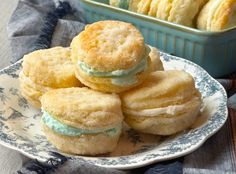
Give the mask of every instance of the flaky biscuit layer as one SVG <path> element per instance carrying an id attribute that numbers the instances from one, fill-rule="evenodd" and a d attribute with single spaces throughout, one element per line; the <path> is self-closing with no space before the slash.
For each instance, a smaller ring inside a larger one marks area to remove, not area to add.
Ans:
<path id="1" fill-rule="evenodd" d="M 98 128 L 111 128 L 118 124 L 122 122 L 123 118 L 121 107 L 121 103 L 119 97 L 115 94 L 108 94 L 95 91 L 89 89 L 84 87 L 85 88 L 68 88 L 52 90 L 44 94 L 41 99 L 42 107 L 47 112 L 58 120 L 67 125 L 79 128 L 91 129 Z"/>
<path id="2" fill-rule="evenodd" d="M 47 86 L 53 88 L 68 87 L 79 86 L 82 84 L 75 78 L 74 71 L 74 66 L 70 58 L 70 50 L 67 48 L 59 47 L 49 48 L 51 49 L 38 50 L 30 53 L 24 56 L 22 65 L 23 69 L 23 73 L 28 77 L 34 82 L 40 85 Z"/>
<path id="3" fill-rule="evenodd" d="M 158 19 L 167 20 L 168 20 L 168 19 L 170 12 L 171 8 L 172 10 L 172 0 L 161 0 L 159 3 L 157 11 L 156 16 Z"/>
<path id="4" fill-rule="evenodd" d="M 152 1 L 153 0 L 141 0 L 138 5 L 138 7 L 137 12 L 143 14 L 148 14 L 148 12 L 149 12 Z"/>
<path id="5" fill-rule="evenodd" d="M 43 94 L 48 91 L 54 89 L 49 87 L 48 87 L 38 84 L 34 82 L 28 77 L 24 75 L 23 71 L 22 70 L 19 74 L 20 89 L 21 91 L 22 96 L 32 105 L 37 108 L 40 108 L 41 106 L 40 99 Z"/>
<path id="6" fill-rule="evenodd" d="M 50 129 L 44 124 L 43 125 L 43 129 L 46 136 L 49 142 L 51 142 L 58 149 L 63 152 L 69 153 L 71 154 L 90 155 L 94 155 L 107 153 L 113 151 L 117 145 L 121 131 L 117 131 L 119 132 L 117 134 L 113 136 L 109 136 L 105 134 L 101 133 L 92 135 L 88 135 L 74 136 L 76 137 L 70 136 L 60 135 L 56 133 Z"/>
<path id="7" fill-rule="evenodd" d="M 148 14 L 150 16 L 156 17 L 156 16 L 160 2 L 162 1 L 160 0 L 152 0 L 150 7 L 150 11 L 149 9 Z"/>
<path id="8" fill-rule="evenodd" d="M 155 108 L 167 106 L 173 104 L 179 104 L 187 101 L 196 93 L 194 81 L 191 75 L 183 71 L 172 70 L 170 71 L 159 71 L 151 73 L 144 82 L 140 85 L 133 89 L 120 94 L 121 100 L 122 98 L 122 103 L 123 107 L 129 108 L 134 110 L 145 109 Z"/>
<path id="9" fill-rule="evenodd" d="M 194 20 L 196 16 L 199 12 L 204 4 L 207 3 L 208 0 L 174 0 L 172 4 L 172 7 L 169 14 L 168 21 L 180 24 L 187 26 L 193 27 L 195 26 L 195 22 Z"/>
<path id="10" fill-rule="evenodd" d="M 129 9 L 130 11 L 137 12 L 138 8 L 138 5 L 141 0 L 130 0 Z"/>
<path id="11" fill-rule="evenodd" d="M 142 59 L 145 54 L 146 49 L 145 48 L 144 39 L 140 32 L 135 28 L 132 24 L 119 21 L 100 21 L 86 26 L 85 30 L 73 39 L 71 44 L 72 52 L 72 60 L 75 64 L 79 60 L 85 63 L 94 69 L 104 72 L 131 68 L 137 64 Z"/>
<path id="12" fill-rule="evenodd" d="M 150 67 L 151 71 L 150 69 L 151 72 L 159 71 L 163 71 L 164 69 L 163 64 L 160 58 L 160 54 L 158 49 L 154 47 L 149 46 L 151 50 L 150 54 L 149 55 L 151 59 L 151 63 Z"/>
<path id="13" fill-rule="evenodd" d="M 226 29 L 232 27 L 236 25 L 236 19 L 235 21 L 236 15 L 236 1 L 234 0 L 210 0 L 203 8 L 201 11 L 197 20 L 197 27 L 200 29 L 210 31 L 218 31 Z"/>
<path id="14" fill-rule="evenodd" d="M 195 105 L 189 109 L 188 108 L 188 112 L 184 112 L 174 116 L 165 115 L 165 114 L 159 116 L 153 117 L 137 116 L 133 116 L 125 114 L 125 121 L 134 129 L 141 132 L 159 135 L 169 135 L 174 134 L 180 131 L 182 131 L 190 127 L 195 121 L 199 113 L 200 107 L 200 105 Z"/>
<path id="15" fill-rule="evenodd" d="M 194 80 L 192 76 L 184 71 L 174 70 L 167 71 L 158 71 L 154 72 L 148 77 L 144 83 L 137 87 L 133 89 L 120 94 L 122 102 L 122 109 L 125 116 L 125 121 L 133 128 L 138 131 L 148 133 L 162 135 L 170 135 L 176 133 L 185 129 L 192 125 L 196 118 L 200 110 L 201 102 L 201 95 L 199 91 L 195 88 Z"/>
<path id="16" fill-rule="evenodd" d="M 187 26 L 194 27 L 195 25 L 195 19 L 202 7 L 202 6 L 206 4 L 208 0 L 161 0 L 159 3 L 156 15 L 157 18 L 171 22 Z"/>

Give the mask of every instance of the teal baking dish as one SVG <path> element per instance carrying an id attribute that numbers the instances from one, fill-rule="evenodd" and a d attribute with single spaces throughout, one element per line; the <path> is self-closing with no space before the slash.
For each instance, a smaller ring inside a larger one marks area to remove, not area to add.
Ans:
<path id="1" fill-rule="evenodd" d="M 80 4 L 83 9 L 85 20 L 89 23 L 95 22 L 95 21 L 111 19 L 124 21 L 132 23 L 141 31 L 145 39 L 145 42 L 153 46 L 158 48 L 163 51 L 189 60 L 196 63 L 205 69 L 211 75 L 216 78 L 236 71 L 236 28 L 226 30 L 219 32 L 208 32 L 195 29 L 157 19 L 153 17 L 135 13 L 127 10 L 114 7 L 108 5 L 108 0 L 98 0 L 94 1 L 88 0 L 80 0 Z"/>

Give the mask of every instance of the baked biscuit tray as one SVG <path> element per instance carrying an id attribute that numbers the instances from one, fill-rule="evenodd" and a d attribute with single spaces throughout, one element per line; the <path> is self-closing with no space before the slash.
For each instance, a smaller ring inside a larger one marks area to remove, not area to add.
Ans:
<path id="1" fill-rule="evenodd" d="M 229 29 L 218 32 L 211 32 L 203 31 L 196 29 L 165 21 L 150 16 L 139 14 L 134 12 L 119 8 L 108 5 L 107 0 L 98 0 L 94 1 L 90 0 L 80 0 L 80 5 L 82 6 L 84 15 L 86 22 L 90 23 L 101 20 L 107 20 L 111 19 L 124 21 L 132 23 L 141 31 L 145 39 L 146 43 L 158 48 L 162 51 L 166 52 L 170 54 L 184 58 L 196 63 L 205 69 L 210 74 L 214 77 L 219 77 L 235 71 L 236 69 L 236 50 L 235 52 L 236 44 L 236 28 Z"/>

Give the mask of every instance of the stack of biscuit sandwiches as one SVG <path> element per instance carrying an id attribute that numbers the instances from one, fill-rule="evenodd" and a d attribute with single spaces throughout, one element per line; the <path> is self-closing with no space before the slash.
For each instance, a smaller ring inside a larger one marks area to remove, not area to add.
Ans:
<path id="1" fill-rule="evenodd" d="M 20 76 L 20 84 L 22 95 L 34 106 L 42 109 L 42 116 L 41 121 L 43 130 L 48 140 L 59 150 L 70 154 L 93 155 L 102 154 L 114 151 L 121 135 L 124 122 L 138 132 L 165 136 L 175 134 L 188 128 L 194 123 L 199 113 L 202 101 L 200 92 L 196 89 L 193 77 L 185 71 L 175 70 L 164 71 L 162 63 L 157 49 L 145 44 L 143 36 L 138 29 L 131 24 L 119 21 L 111 21 L 100 21 L 89 25 L 77 36 L 73 39 L 69 48 L 57 47 L 35 51 L 24 56 Z"/>
<path id="2" fill-rule="evenodd" d="M 110 5 L 128 10 L 142 14 L 152 16 L 157 18 L 163 20 L 195 28 L 202 30 L 213 31 L 219 31 L 236 26 L 236 0 L 110 0 Z"/>

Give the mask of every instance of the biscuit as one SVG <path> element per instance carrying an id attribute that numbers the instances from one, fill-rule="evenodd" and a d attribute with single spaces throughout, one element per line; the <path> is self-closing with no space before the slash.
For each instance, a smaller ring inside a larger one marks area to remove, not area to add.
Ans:
<path id="1" fill-rule="evenodd" d="M 70 59 L 70 49 L 68 48 L 59 47 L 55 47 L 53 48 L 42 50 L 38 50 L 30 53 L 24 56 L 22 65 L 23 69 L 23 73 L 28 77 L 34 82 L 41 85 L 46 86 L 48 86 L 54 88 L 69 87 L 76 86 L 80 84 L 78 80 L 75 78 L 74 73 L 74 67 Z"/>
<path id="2" fill-rule="evenodd" d="M 54 88 L 47 87 L 40 85 L 37 84 L 33 82 L 30 78 L 25 76 L 22 71 L 21 71 L 19 75 L 20 85 L 21 93 L 24 98 L 32 105 L 37 108 L 40 108 L 41 106 L 39 99 L 43 94 L 44 93 Z"/>
<path id="3" fill-rule="evenodd" d="M 156 12 L 157 14 L 159 3 L 162 1 L 160 0 L 152 0 L 150 7 L 150 9 L 148 13 L 149 17 L 150 16 L 156 17 Z"/>
<path id="4" fill-rule="evenodd" d="M 119 4 L 120 0 L 109 0 L 109 4 L 116 7 L 119 7 Z"/>
<path id="5" fill-rule="evenodd" d="M 172 0 L 174 1 L 166 0 L 162 0 L 159 4 L 158 9 L 156 15 L 157 18 L 171 22 L 187 26 L 192 27 L 196 26 L 195 25 L 195 19 L 199 12 L 202 6 L 207 3 L 208 0 Z"/>
<path id="6" fill-rule="evenodd" d="M 172 7 L 172 1 L 170 0 L 161 0 L 159 3 L 158 8 L 156 13 L 156 17 L 159 19 L 165 20 L 169 20 L 168 19 L 170 12 L 170 11 Z"/>
<path id="7" fill-rule="evenodd" d="M 186 129 L 191 126 L 196 119 L 200 109 L 201 101 L 201 96 L 199 92 L 195 87 L 194 81 L 191 75 L 183 71 L 172 70 L 170 71 L 160 71 L 154 72 L 139 86 L 131 90 L 121 93 L 120 95 L 122 102 L 122 106 L 123 112 L 125 116 L 125 121 L 134 129 L 138 131 L 148 133 L 160 135 L 170 135 Z"/>
<path id="8" fill-rule="evenodd" d="M 143 14 L 148 14 L 148 12 L 149 12 L 152 0 L 141 0 L 138 5 L 137 12 Z"/>
<path id="9" fill-rule="evenodd" d="M 35 51 L 24 56 L 22 66 L 22 70 L 19 75 L 20 87 L 23 98 L 24 96 L 35 108 L 40 108 L 40 97 L 46 92 L 52 89 L 77 86 L 83 86 L 75 76 L 74 71 L 74 66 L 70 58 L 70 49 L 61 47 L 56 47 L 48 49 Z"/>
<path id="10" fill-rule="evenodd" d="M 72 52 L 71 58 L 75 65 L 77 78 L 88 87 L 104 92 L 120 92 L 131 88 L 140 84 L 149 73 L 150 58 L 149 56 L 150 48 L 144 44 L 144 39 L 140 32 L 131 24 L 119 21 L 99 21 L 86 27 L 84 31 L 74 38 L 71 44 Z M 102 88 L 101 86 L 97 84 L 102 84 Z"/>
<path id="11" fill-rule="evenodd" d="M 185 25 L 186 26 L 195 27 L 195 18 L 199 12 L 201 10 L 202 6 L 206 4 L 208 0 L 174 0 L 171 8 L 169 18 L 168 16 L 168 21 L 173 22 L 179 24 Z"/>
<path id="12" fill-rule="evenodd" d="M 164 69 L 162 62 L 160 58 L 160 54 L 157 48 L 149 46 L 151 50 L 149 55 L 151 60 L 150 70 L 151 72 L 158 71 L 163 71 Z"/>
<path id="13" fill-rule="evenodd" d="M 137 12 L 138 8 L 138 5 L 141 0 L 130 0 L 129 10 L 135 12 Z"/>
<path id="14" fill-rule="evenodd" d="M 52 142 L 52 144 L 54 144 L 56 148 L 63 152 L 65 152 L 71 154 L 92 155 L 101 154 L 111 152 L 116 148 L 118 140 L 119 140 L 119 136 L 107 136 L 102 133 L 100 133 L 92 135 L 81 135 L 79 138 L 74 136 L 66 136 L 58 134 L 53 131 L 45 125 L 43 125 L 43 130 L 45 134 L 47 137 L 48 141 Z M 121 133 L 116 133 L 119 134 Z"/>
<path id="15" fill-rule="evenodd" d="M 49 91 L 43 95 L 41 99 L 43 115 L 42 120 L 43 127 L 48 140 L 60 150 L 64 152 L 78 154 L 85 154 L 92 155 L 110 152 L 115 148 L 121 132 L 123 117 L 121 109 L 121 102 L 119 98 L 116 94 L 108 94 L 95 91 L 85 88 L 64 88 Z"/>
<path id="16" fill-rule="evenodd" d="M 235 21 L 236 15 L 236 1 L 234 0 L 210 0 L 203 8 L 200 13 L 197 20 L 197 28 L 202 30 L 213 31 L 220 31 L 225 29 L 230 28 L 236 25 L 236 19 Z"/>

